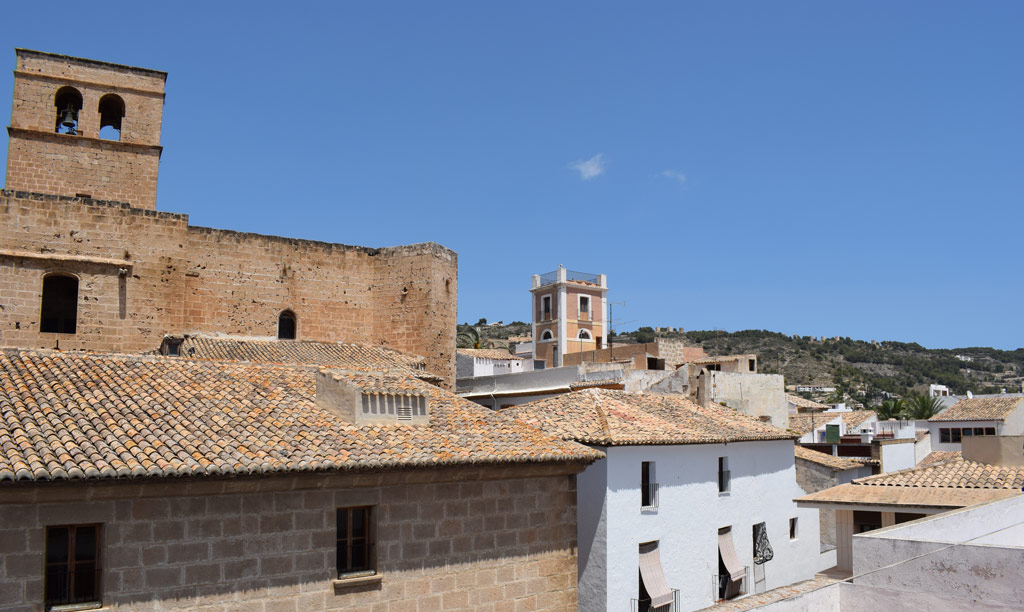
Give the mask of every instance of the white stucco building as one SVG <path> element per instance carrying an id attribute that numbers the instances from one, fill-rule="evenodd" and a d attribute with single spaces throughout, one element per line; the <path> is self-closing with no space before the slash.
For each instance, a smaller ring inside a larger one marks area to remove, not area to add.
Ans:
<path id="1" fill-rule="evenodd" d="M 679 395 L 633 394 L 617 391 L 587 389 L 527 404 L 505 411 L 510 416 L 554 434 L 596 447 L 607 454 L 577 477 L 579 569 L 579 608 L 580 612 L 695 610 L 743 593 L 759 592 L 811 578 L 820 569 L 818 512 L 797 508 L 793 499 L 803 494 L 795 478 L 793 435 L 734 410 L 716 405 L 701 407 Z"/>
<path id="2" fill-rule="evenodd" d="M 1003 394 L 962 399 L 955 404 L 928 420 L 932 451 L 961 451 L 962 439 L 977 436 L 1015 436 L 1024 434 L 1024 396 L 1017 394 Z"/>
<path id="3" fill-rule="evenodd" d="M 503 349 L 467 349 L 459 348 L 456 354 L 456 378 L 469 378 L 517 373 L 525 371 L 527 360 L 520 356 L 514 355 Z"/>

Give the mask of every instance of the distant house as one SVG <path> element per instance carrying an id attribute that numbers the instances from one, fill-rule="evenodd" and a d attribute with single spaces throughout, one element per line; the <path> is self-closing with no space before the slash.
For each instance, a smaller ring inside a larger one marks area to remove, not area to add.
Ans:
<path id="1" fill-rule="evenodd" d="M 1011 436 L 1024 434 L 1024 395 L 1000 395 L 976 397 L 963 399 L 928 420 L 932 451 L 952 451 L 961 450 L 961 443 L 964 438 L 976 436 Z"/>
<path id="2" fill-rule="evenodd" d="M 694 610 L 745 593 L 755 593 L 811 578 L 819 568 L 819 533 L 817 513 L 797 509 L 792 500 L 803 493 L 795 481 L 793 434 L 731 409 L 715 405 L 702 407 L 681 396 L 588 389 L 558 396 L 502 411 L 524 423 L 567 440 L 583 443 L 606 454 L 577 477 L 579 561 L 579 611 L 584 612 L 615 610 Z"/>
<path id="3" fill-rule="evenodd" d="M 471 349 L 459 348 L 456 353 L 456 378 L 469 378 L 524 372 L 524 364 L 527 360 L 520 356 L 514 355 L 503 349 Z"/>
<path id="4" fill-rule="evenodd" d="M 931 514 L 1019 495 L 1024 484 L 1024 460 L 1021 456 L 1022 435 L 1008 438 L 973 436 L 965 441 L 962 455 L 956 454 L 921 467 L 867 477 L 804 496 L 796 500 L 800 507 L 834 511 L 838 571 L 848 573 L 853 571 L 853 535 L 913 520 Z"/>
<path id="5" fill-rule="evenodd" d="M 788 403 L 789 409 L 791 413 L 822 412 L 829 409 L 828 405 L 812 401 L 796 395 L 786 394 L 786 398 Z"/>

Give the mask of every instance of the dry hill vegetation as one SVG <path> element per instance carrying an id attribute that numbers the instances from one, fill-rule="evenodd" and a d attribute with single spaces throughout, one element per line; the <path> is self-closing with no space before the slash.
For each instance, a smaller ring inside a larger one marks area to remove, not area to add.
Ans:
<path id="1" fill-rule="evenodd" d="M 819 339 L 806 336 L 789 336 L 767 330 L 658 332 L 648 326 L 613 337 L 616 344 L 650 340 L 655 336 L 682 338 L 688 345 L 701 346 L 711 355 L 754 353 L 759 356 L 759 370 L 763 373 L 782 373 L 787 385 L 812 384 L 840 387 L 852 397 L 869 404 L 877 404 L 888 394 L 903 397 L 926 392 L 929 384 L 944 384 L 955 394 L 962 394 L 969 390 L 976 393 L 1020 392 L 1024 374 L 1024 348 L 1008 351 L 984 347 L 945 349 L 928 349 L 918 344 L 888 341 L 872 342 L 842 338 Z M 479 324 L 481 335 L 498 341 L 513 336 L 530 334 L 530 324 L 521 322 L 488 325 L 483 319 Z"/>

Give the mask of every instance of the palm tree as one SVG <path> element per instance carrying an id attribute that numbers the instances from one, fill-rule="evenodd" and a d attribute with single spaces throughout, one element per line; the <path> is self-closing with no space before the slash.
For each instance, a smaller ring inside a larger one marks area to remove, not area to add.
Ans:
<path id="1" fill-rule="evenodd" d="M 896 398 L 883 401 L 881 405 L 875 409 L 879 420 L 903 419 L 906 415 L 907 407 L 903 399 Z"/>
<path id="2" fill-rule="evenodd" d="M 481 336 L 479 328 L 467 325 L 458 326 L 456 338 L 456 344 L 457 348 L 469 348 L 473 349 L 490 348 L 493 346 L 490 340 L 486 339 Z"/>
<path id="3" fill-rule="evenodd" d="M 925 420 L 937 414 L 941 408 L 941 401 L 936 397 L 931 397 L 923 394 L 910 396 L 908 404 L 908 416 L 914 419 L 921 420 Z"/>

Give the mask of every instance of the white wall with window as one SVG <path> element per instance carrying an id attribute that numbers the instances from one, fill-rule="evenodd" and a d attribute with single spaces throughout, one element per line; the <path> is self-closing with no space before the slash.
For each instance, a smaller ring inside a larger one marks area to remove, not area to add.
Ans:
<path id="1" fill-rule="evenodd" d="M 667 586 L 678 590 L 679 610 L 691 610 L 713 605 L 716 594 L 714 576 L 719 575 L 719 532 L 729 527 L 738 560 L 747 568 L 746 592 L 770 589 L 811 578 L 819 569 L 818 511 L 798 508 L 792 500 L 804 493 L 796 484 L 792 441 L 787 440 L 720 444 L 603 447 L 608 456 L 587 468 L 578 478 L 579 611 L 628 610 L 640 591 L 640 545 L 655 541 Z M 765 522 L 765 533 L 775 556 L 755 570 L 755 525 Z M 719 464 L 724 456 L 728 472 L 728 491 L 719 492 Z M 795 518 L 799 527 L 792 538 L 791 520 Z"/>
<path id="2" fill-rule="evenodd" d="M 980 420 L 978 421 L 929 421 L 928 425 L 932 451 L 957 451 L 962 450 L 961 442 L 963 437 L 976 435 L 985 436 L 1014 435 L 1019 434 L 1004 433 L 1005 425 L 1002 420 Z"/>

